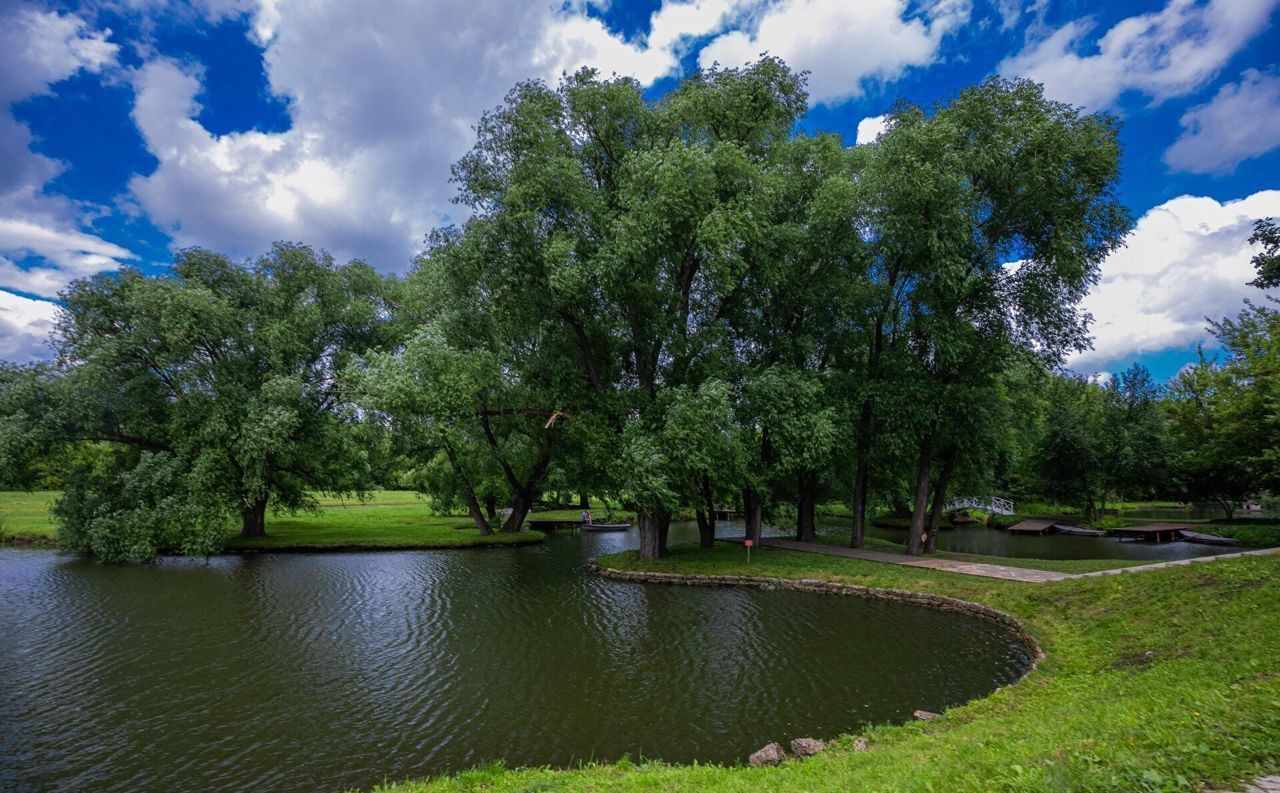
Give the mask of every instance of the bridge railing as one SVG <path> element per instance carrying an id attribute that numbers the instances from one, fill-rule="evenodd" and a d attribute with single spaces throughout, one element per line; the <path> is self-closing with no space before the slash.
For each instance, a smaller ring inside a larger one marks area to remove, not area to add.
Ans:
<path id="1" fill-rule="evenodd" d="M 971 497 L 958 497 L 949 501 L 947 505 L 947 511 L 956 511 L 962 509 L 981 509 L 1003 515 L 1010 515 L 1014 513 L 1014 503 L 1007 499 L 996 497 Z"/>

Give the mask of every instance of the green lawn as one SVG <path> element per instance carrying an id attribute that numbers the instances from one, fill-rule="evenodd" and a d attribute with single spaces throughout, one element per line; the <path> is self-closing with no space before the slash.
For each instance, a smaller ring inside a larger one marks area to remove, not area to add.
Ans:
<path id="1" fill-rule="evenodd" d="M 0 541 L 7 541 L 25 543 L 52 543 L 56 529 L 49 511 L 50 505 L 61 493 L 48 491 L 27 492 L 0 491 Z"/>
<path id="2" fill-rule="evenodd" d="M 748 566 L 741 548 L 722 544 L 714 549 L 676 548 L 665 561 L 645 562 L 634 551 L 604 558 L 601 563 L 619 568 L 702 574 L 732 574 L 815 579 L 937 593 L 990 605 L 1021 618 L 1047 654 L 1029 677 L 990 696 L 950 710 L 939 721 L 875 726 L 864 731 L 870 751 L 854 751 L 850 735 L 814 759 L 766 769 L 625 762 L 566 770 L 484 768 L 456 776 L 380 787 L 398 793 L 467 790 L 503 791 L 696 790 L 937 791 L 1197 791 L 1208 785 L 1237 790 L 1239 781 L 1278 770 L 1280 756 L 1280 557 L 1252 557 L 1208 562 L 1136 574 L 1040 584 L 1028 584 L 769 549 L 757 552 Z M 813 674 L 876 675 L 878 669 L 815 669 Z"/>
<path id="3" fill-rule="evenodd" d="M 366 502 L 321 497 L 319 513 L 301 513 L 295 516 L 267 514 L 267 536 L 246 541 L 232 534 L 227 546 L 229 550 L 320 550 L 414 548 L 445 548 L 534 543 L 545 538 L 537 531 L 481 536 L 467 517 L 432 515 L 426 502 L 413 492 L 377 491 Z M 17 542 L 52 542 L 56 531 L 47 509 L 60 493 L 47 492 L 0 492 L 0 530 L 5 538 Z"/>

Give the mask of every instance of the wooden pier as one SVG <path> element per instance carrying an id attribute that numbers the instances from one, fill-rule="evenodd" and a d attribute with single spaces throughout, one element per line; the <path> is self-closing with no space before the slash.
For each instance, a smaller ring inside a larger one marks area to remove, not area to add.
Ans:
<path id="1" fill-rule="evenodd" d="M 1154 523 L 1144 525 L 1119 528 L 1109 530 L 1107 535 L 1134 540 L 1159 543 L 1178 541 L 1182 539 L 1183 532 L 1192 530 L 1192 526 L 1185 524 Z"/>
<path id="2" fill-rule="evenodd" d="M 1043 535 L 1052 531 L 1056 521 L 1043 519 L 1030 519 L 1022 521 L 1007 528 L 1006 531 L 1014 534 L 1033 535 Z"/>

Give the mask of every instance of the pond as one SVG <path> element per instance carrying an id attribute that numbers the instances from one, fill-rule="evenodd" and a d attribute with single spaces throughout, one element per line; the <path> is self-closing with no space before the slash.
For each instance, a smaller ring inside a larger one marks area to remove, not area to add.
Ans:
<path id="1" fill-rule="evenodd" d="M 538 546 L 504 549 L 315 555 L 281 554 L 110 567 L 46 551 L 0 549 L 0 789 L 340 791 L 502 760 L 511 766 L 636 758 L 737 762 L 768 741 L 833 736 L 873 722 L 904 720 L 917 708 L 939 711 L 1016 680 L 1030 663 L 1024 647 L 988 620 L 909 605 L 799 592 L 650 585 L 609 581 L 584 571 L 583 559 L 637 545 L 634 532 L 615 535 L 557 536 Z M 696 528 L 673 526 L 673 542 L 693 541 Z"/>
<path id="2" fill-rule="evenodd" d="M 1131 541 L 1110 537 L 1091 537 L 1051 534 L 1037 536 L 1016 534 L 979 525 L 940 531 L 938 538 L 938 550 L 972 554 L 1035 559 L 1113 559 L 1161 561 L 1192 558 L 1241 551 L 1239 547 L 1215 546 L 1182 542 L 1156 543 Z M 906 532 L 902 529 L 871 527 L 869 535 L 905 544 Z"/>

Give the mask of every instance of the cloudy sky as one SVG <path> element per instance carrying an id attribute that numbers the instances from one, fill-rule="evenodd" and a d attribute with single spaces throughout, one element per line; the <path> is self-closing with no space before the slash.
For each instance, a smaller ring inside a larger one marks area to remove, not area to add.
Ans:
<path id="1" fill-rule="evenodd" d="M 1127 247 L 1110 258 L 1085 306 L 1094 316 L 1095 350 L 1071 361 L 1082 372 L 1116 370 L 1137 359 L 1165 378 L 1190 360 L 1204 335 L 1204 318 L 1232 314 L 1251 293 L 1248 238 L 1253 219 L 1280 214 L 1280 0 L 1166 0 L 1090 3 L 1077 0 L 446 0 L 207 0 L 184 5 L 157 0 L 110 0 L 68 5 L 29 0 L 0 0 L 0 359 L 45 358 L 57 293 L 73 279 L 126 265 L 163 273 L 175 249 L 200 244 L 243 258 L 261 253 L 275 240 L 299 240 L 400 273 L 432 227 L 461 218 L 448 180 L 450 164 L 469 148 L 474 121 L 520 79 L 555 77 L 584 64 L 637 78 L 657 97 L 699 64 L 739 65 L 767 51 L 810 73 L 811 107 L 802 127 L 842 132 L 849 145 L 875 139 L 883 115 L 898 98 L 929 104 L 991 74 L 1034 77 L 1053 97 L 1124 118 L 1124 176 L 1120 193 L 1138 221 Z"/>

